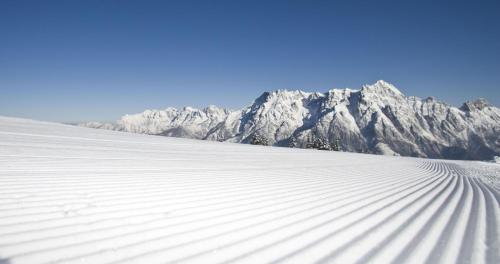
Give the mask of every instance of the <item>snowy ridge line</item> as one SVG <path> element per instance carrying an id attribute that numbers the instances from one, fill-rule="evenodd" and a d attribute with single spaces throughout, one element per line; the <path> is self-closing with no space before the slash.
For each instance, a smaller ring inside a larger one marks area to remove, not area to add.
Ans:
<path id="1" fill-rule="evenodd" d="M 18 119 L 0 118 L 0 260 L 9 263 L 287 263 L 408 263 L 499 263 L 500 195 L 497 182 L 500 166 L 491 163 L 449 161 L 260 147 L 148 136 L 82 128 Z M 105 141 L 92 141 L 93 136 Z"/>
<path id="2" fill-rule="evenodd" d="M 346 151 L 418 157 L 476 160 L 490 160 L 500 155 L 500 147 L 498 143 L 500 127 L 500 109 L 490 104 L 484 98 L 466 102 L 460 107 L 455 107 L 431 97 L 423 99 L 412 96 L 406 96 L 393 85 L 381 80 L 371 85 L 365 85 L 359 89 L 333 89 L 326 92 L 309 93 L 283 90 L 265 92 L 246 107 L 235 111 L 213 107 L 205 109 L 196 109 L 189 107 L 181 109 L 169 108 L 162 110 L 147 110 L 141 113 L 125 116 L 113 123 L 90 122 L 78 124 L 79 126 L 154 135 L 243 143 L 258 142 L 285 147 L 306 148 L 314 141 L 321 145 L 335 144 L 332 148 L 340 148 Z"/>

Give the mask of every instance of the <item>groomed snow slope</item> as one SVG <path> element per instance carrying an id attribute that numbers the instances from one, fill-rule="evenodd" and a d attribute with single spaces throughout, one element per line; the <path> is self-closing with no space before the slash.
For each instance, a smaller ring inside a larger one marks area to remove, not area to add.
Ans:
<path id="1" fill-rule="evenodd" d="M 133 134 L 0 117 L 0 263 L 220 263 L 231 262 L 254 263 L 280 262 L 293 263 L 331 262 L 340 263 L 423 263 L 499 263 L 500 186 L 498 181 L 500 169 L 498 164 L 478 162 L 458 162 L 255 146 Z"/>

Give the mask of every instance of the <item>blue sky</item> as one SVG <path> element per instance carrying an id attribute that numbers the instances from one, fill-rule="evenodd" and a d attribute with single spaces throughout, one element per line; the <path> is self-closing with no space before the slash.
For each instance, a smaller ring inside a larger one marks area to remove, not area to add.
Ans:
<path id="1" fill-rule="evenodd" d="M 41 1 L 1 0 L 0 8 L 0 115 L 26 117 L 44 120 L 71 122 L 90 120 L 114 120 L 123 114 L 139 112 L 145 109 L 189 105 L 200 107 L 211 104 L 237 109 L 248 104 L 263 91 L 281 89 L 301 89 L 307 91 L 326 91 L 332 88 L 354 88 L 383 79 L 394 84 L 407 95 L 432 96 L 455 105 L 469 99 L 484 97 L 495 105 L 500 106 L 500 4 L 496 1 L 234 1 L 76 1 Z"/>

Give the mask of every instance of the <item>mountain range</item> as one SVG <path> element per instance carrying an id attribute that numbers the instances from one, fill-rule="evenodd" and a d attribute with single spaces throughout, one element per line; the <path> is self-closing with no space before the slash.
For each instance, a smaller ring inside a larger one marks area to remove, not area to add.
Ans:
<path id="1" fill-rule="evenodd" d="M 329 142 L 337 142 L 343 151 L 419 157 L 453 159 L 488 160 L 500 155 L 500 109 L 481 99 L 466 102 L 458 108 L 431 97 L 423 99 L 412 96 L 406 96 L 393 85 L 381 80 L 371 85 L 364 85 L 360 90 L 344 89 L 332 89 L 325 93 L 282 90 L 264 93 L 254 100 L 251 105 L 239 110 L 232 110 L 211 106 L 201 109 L 186 107 L 179 109 L 169 107 L 164 110 L 147 110 L 138 114 L 126 115 L 114 123 L 88 122 L 77 125 L 88 127 L 164 136 L 181 137 L 208 140 L 247 143 L 257 135 L 265 137 L 270 144 L 276 146 L 291 146 L 304 148 L 312 141 L 319 138 Z"/>

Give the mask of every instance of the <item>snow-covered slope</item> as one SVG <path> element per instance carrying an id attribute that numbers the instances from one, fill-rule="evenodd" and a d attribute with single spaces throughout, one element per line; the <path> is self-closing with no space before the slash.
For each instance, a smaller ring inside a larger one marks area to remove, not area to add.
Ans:
<path id="1" fill-rule="evenodd" d="M 338 141 L 344 151 L 382 154 L 438 158 L 491 160 L 495 155 L 500 156 L 500 109 L 489 104 L 483 99 L 465 103 L 462 107 L 457 108 L 432 98 L 421 99 L 414 97 L 407 97 L 391 84 L 384 81 L 379 81 L 372 85 L 365 85 L 360 90 L 340 89 L 333 89 L 325 93 L 310 93 L 282 90 L 264 93 L 249 106 L 239 111 L 231 111 L 217 108 L 213 106 L 202 110 L 187 108 L 180 110 L 169 108 L 165 110 L 148 110 L 140 114 L 125 116 L 115 124 L 93 122 L 81 124 L 83 126 L 149 134 L 154 134 L 192 138 L 247 143 L 254 135 L 265 136 L 272 145 L 289 146 L 291 141 L 297 142 L 296 146 L 303 147 L 318 138 L 334 143 Z"/>
<path id="2" fill-rule="evenodd" d="M 500 210 L 500 165 L 489 162 L 449 161 L 256 146 L 143 135 L 0 117 L 0 263 L 230 263 L 314 263 L 500 263 Z M 311 109 L 313 105 L 298 105 L 299 112 L 306 108 Z M 257 115 L 275 114 L 256 110 Z M 250 121 L 256 115 L 249 111 Z"/>

